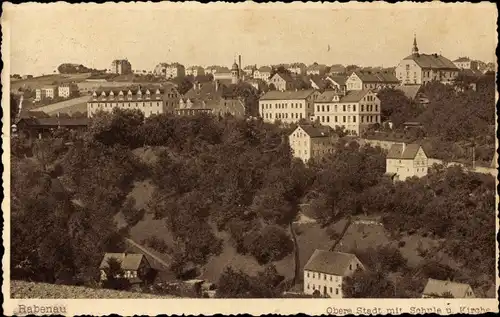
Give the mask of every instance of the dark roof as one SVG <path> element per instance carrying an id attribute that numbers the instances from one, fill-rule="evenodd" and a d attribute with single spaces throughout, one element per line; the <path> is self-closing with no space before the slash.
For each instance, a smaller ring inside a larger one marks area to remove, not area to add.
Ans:
<path id="1" fill-rule="evenodd" d="M 313 64 L 307 67 L 308 72 L 310 70 L 324 70 L 328 67 L 326 65 L 322 64 Z"/>
<path id="2" fill-rule="evenodd" d="M 346 83 L 347 78 L 344 76 L 330 76 L 326 77 L 333 81 L 342 86 L 344 86 Z"/>
<path id="3" fill-rule="evenodd" d="M 85 117 L 83 118 L 61 118 L 57 117 L 41 118 L 37 118 L 31 117 L 33 118 L 22 118 L 17 121 L 17 125 L 22 122 L 29 126 L 87 126 L 89 123 L 89 119 Z"/>
<path id="4" fill-rule="evenodd" d="M 391 73 L 387 72 L 376 72 L 356 71 L 354 72 L 363 82 L 374 83 L 399 83 L 399 81 L 395 75 Z"/>
<path id="5" fill-rule="evenodd" d="M 322 77 L 318 75 L 310 75 L 312 76 L 308 76 L 309 80 L 313 82 L 319 89 L 324 89 L 327 85 Z"/>
<path id="6" fill-rule="evenodd" d="M 268 66 L 262 66 L 258 68 L 258 71 L 261 72 L 271 72 L 272 68 Z"/>
<path id="7" fill-rule="evenodd" d="M 330 67 L 330 71 L 328 72 L 333 73 L 341 73 L 345 72 L 346 68 L 346 67 L 340 64 L 335 64 Z"/>
<path id="8" fill-rule="evenodd" d="M 326 137 L 330 137 L 333 131 L 331 127 L 327 126 L 320 125 L 304 124 L 299 124 L 300 129 L 301 128 L 312 138 Z"/>
<path id="9" fill-rule="evenodd" d="M 305 265 L 304 270 L 318 272 L 340 276 L 344 276 L 350 264 L 353 260 L 357 259 L 355 255 L 347 253 L 326 251 L 316 249 L 311 257 Z"/>
<path id="10" fill-rule="evenodd" d="M 164 85 L 135 85 L 120 87 L 100 87 L 94 91 L 97 96 L 97 100 L 104 98 L 109 96 L 112 91 L 114 96 L 118 96 L 121 90 L 124 96 L 127 96 L 129 89 L 132 93 L 132 96 L 135 97 L 139 94 L 139 88 L 142 95 L 146 95 L 149 89 L 150 94 L 154 95 L 158 90 L 159 94 L 163 94 L 168 91 L 171 91 L 175 89 L 174 85 L 168 83 Z M 100 96 L 104 92 L 105 96 Z M 92 99 L 89 101 L 92 102 Z"/>
<path id="11" fill-rule="evenodd" d="M 413 100 L 414 99 L 415 99 L 420 90 L 421 86 L 422 85 L 405 85 L 401 86 L 394 87 L 396 88 L 395 89 L 402 91 L 406 97 Z"/>
<path id="12" fill-rule="evenodd" d="M 343 95 L 340 93 L 336 91 L 332 90 L 326 90 L 319 96 L 318 97 L 315 102 L 332 102 L 334 97 L 337 96 L 338 96 L 340 101 L 340 97 L 341 99 Z"/>
<path id="13" fill-rule="evenodd" d="M 457 68 L 455 64 L 448 59 L 441 55 L 435 54 L 413 54 L 408 56 L 403 60 L 414 60 L 421 68 L 432 69 L 449 69 L 456 70 Z"/>
<path id="14" fill-rule="evenodd" d="M 137 270 L 139 267 L 144 256 L 143 254 L 123 253 L 106 253 L 103 258 L 99 267 L 101 269 L 102 269 L 108 266 L 108 259 L 113 258 L 119 261 L 123 270 Z"/>
<path id="15" fill-rule="evenodd" d="M 347 92 L 347 94 L 341 98 L 340 102 L 359 102 L 364 96 L 370 92 L 370 90 L 368 89 L 364 89 L 362 90 L 355 90 Z"/>
<path id="16" fill-rule="evenodd" d="M 396 144 L 392 145 L 387 155 L 388 160 L 389 159 L 414 159 L 417 153 L 421 147 L 419 144 Z"/>
<path id="17" fill-rule="evenodd" d="M 294 80 L 289 74 L 283 73 L 277 73 L 272 76 L 272 77 L 277 76 L 281 77 L 285 82 L 289 83 L 293 83 L 294 81 Z"/>
<path id="18" fill-rule="evenodd" d="M 483 73 L 481 71 L 472 69 L 461 69 L 458 73 L 467 76 L 474 77 L 478 77 L 483 76 Z"/>
<path id="19" fill-rule="evenodd" d="M 268 92 L 259 99 L 261 100 L 290 100 L 305 99 L 311 95 L 314 91 L 313 89 L 308 89 L 308 90 L 286 91 L 270 91 Z"/>
<path id="20" fill-rule="evenodd" d="M 432 295 L 443 296 L 444 294 L 449 292 L 455 298 L 465 298 L 467 290 L 470 288 L 470 285 L 468 284 L 449 281 L 438 280 L 429 278 L 423 292 L 424 295 Z"/>

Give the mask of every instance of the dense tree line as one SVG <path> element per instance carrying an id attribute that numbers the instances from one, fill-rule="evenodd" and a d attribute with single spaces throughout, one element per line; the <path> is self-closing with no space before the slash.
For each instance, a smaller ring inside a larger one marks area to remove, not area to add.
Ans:
<path id="1" fill-rule="evenodd" d="M 145 210 L 135 210 L 134 201 L 126 198 L 134 181 L 149 177 L 156 187 L 147 208 L 158 219 L 162 219 L 174 238 L 174 244 L 168 247 L 151 238 L 149 243 L 157 248 L 172 251 L 173 260 L 172 269 L 180 278 L 194 277 L 210 257 L 221 253 L 224 243 L 221 232 L 226 232 L 238 253 L 252 255 L 264 267 L 294 252 L 296 256 L 300 251 L 295 240 L 292 223 L 297 219 L 301 203 L 309 203 L 317 220 L 326 229 L 342 219 L 361 214 L 382 216 L 383 225 L 394 236 L 417 233 L 445 241 L 441 249 L 474 273 L 468 279 L 494 275 L 494 239 L 491 234 L 494 230 L 494 179 L 490 176 L 468 173 L 458 168 L 433 168 L 427 177 L 394 183 L 385 177 L 385 153 L 379 148 L 364 146 L 339 138 L 334 152 L 305 166 L 301 161 L 292 159 L 291 150 L 287 140 L 287 131 L 261 120 L 243 120 L 230 117 L 215 117 L 203 114 L 187 118 L 166 114 L 145 118 L 140 111 L 115 109 L 112 113 L 97 114 L 86 133 L 79 137 L 63 131 L 46 140 L 37 140 L 34 144 L 13 146 L 12 192 L 13 264 L 17 278 L 56 281 L 70 275 L 74 283 L 91 280 L 104 251 L 119 251 L 124 233 L 116 230 L 112 216 L 121 211 L 130 227 L 142 218 Z M 371 270 L 359 275 L 359 280 L 392 286 L 388 272 L 404 274 L 402 289 L 412 288 L 411 277 L 430 269 L 423 267 L 410 274 L 399 254 L 390 248 L 372 250 L 370 256 L 359 255 Z M 282 289 L 282 281 L 265 284 L 259 279 L 228 268 L 221 277 L 218 297 L 259 297 L 273 289 Z M 152 163 L 141 163 L 130 150 L 146 146 L 154 146 L 163 149 Z M 53 193 L 51 185 L 55 179 L 64 181 L 65 190 L 60 194 Z M 296 260 L 296 277 L 291 284 L 298 282 L 299 266 Z M 23 158 L 28 155 L 35 157 L 36 164 Z M 387 296 L 394 289 L 374 296 Z M 380 257 L 380 266 L 370 259 Z M 44 217 L 32 217 L 33 210 Z M 48 254 L 58 247 L 62 252 Z M 273 280 L 279 280 L 270 268 Z"/>

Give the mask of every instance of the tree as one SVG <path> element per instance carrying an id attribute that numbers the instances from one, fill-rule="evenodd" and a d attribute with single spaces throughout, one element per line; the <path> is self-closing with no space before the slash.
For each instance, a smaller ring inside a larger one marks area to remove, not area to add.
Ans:
<path id="1" fill-rule="evenodd" d="M 15 123 L 16 120 L 18 115 L 19 110 L 19 106 L 18 101 L 14 94 L 12 93 L 10 93 L 10 112 L 11 124 Z"/>
<path id="2" fill-rule="evenodd" d="M 106 288 L 121 290 L 127 290 L 131 287 L 129 280 L 125 276 L 125 272 L 122 267 L 121 262 L 115 258 L 112 257 L 107 260 L 107 265 L 104 269 L 106 275 L 106 279 L 103 283 L 103 287 Z"/>
<path id="3" fill-rule="evenodd" d="M 111 146 L 117 144 L 134 148 L 143 144 L 143 141 L 137 132 L 143 123 L 144 121 L 144 113 L 139 110 L 134 110 L 116 108 L 115 107 L 111 113 L 101 111 L 95 114 L 88 129 L 88 137 L 101 143 L 107 146 Z"/>
<path id="4" fill-rule="evenodd" d="M 395 293 L 394 285 L 392 284 L 385 274 L 379 271 L 371 272 L 373 271 L 364 271 L 358 270 L 351 276 L 345 277 L 342 286 L 343 295 L 347 298 L 389 298 L 394 297 Z"/>
<path id="5" fill-rule="evenodd" d="M 249 276 L 241 271 L 235 271 L 230 267 L 226 267 L 224 271 L 220 276 L 216 293 L 216 297 L 221 298 L 250 298 L 250 285 Z"/>

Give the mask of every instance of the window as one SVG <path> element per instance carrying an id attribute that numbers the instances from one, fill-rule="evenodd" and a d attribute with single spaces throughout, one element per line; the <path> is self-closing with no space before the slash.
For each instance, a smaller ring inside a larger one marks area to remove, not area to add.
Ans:
<path id="1" fill-rule="evenodd" d="M 307 289 L 310 289 L 310 285 L 308 283 L 307 285 Z"/>
<path id="2" fill-rule="evenodd" d="M 339 289 L 337 287 L 336 289 L 336 295 L 340 294 L 339 293 Z"/>
<path id="3" fill-rule="evenodd" d="M 315 285 L 313 283 L 312 289 L 315 290 Z"/>
<path id="4" fill-rule="evenodd" d="M 324 275 L 324 279 L 326 282 L 327 278 L 327 275 L 325 273 Z"/>
<path id="5" fill-rule="evenodd" d="M 375 110 L 377 113 L 378 109 L 378 105 L 375 105 Z"/>
<path id="6" fill-rule="evenodd" d="M 309 272 L 307 272 L 307 277 L 309 277 Z"/>
<path id="7" fill-rule="evenodd" d="M 321 107 L 321 111 L 323 111 L 324 113 L 325 109 L 324 105 L 323 104 Z"/>
<path id="8" fill-rule="evenodd" d="M 349 265 L 349 270 L 352 270 L 352 264 Z"/>
<path id="9" fill-rule="evenodd" d="M 343 117 L 343 121 L 345 124 L 346 120 L 346 117 L 345 116 L 341 116 Z"/>
<path id="10" fill-rule="evenodd" d="M 329 113 L 330 109 L 330 106 L 328 104 L 327 106 L 327 110 Z"/>
<path id="11" fill-rule="evenodd" d="M 343 105 L 343 110 L 345 113 L 346 109 L 346 105 Z"/>
<path id="12" fill-rule="evenodd" d="M 356 105 L 353 105 L 353 110 L 355 113 L 356 109 Z"/>
<path id="13" fill-rule="evenodd" d="M 333 289 L 334 288 L 330 287 L 330 293 L 333 293 Z"/>
<path id="14" fill-rule="evenodd" d="M 330 277 L 330 281 L 332 281 L 333 277 L 331 275 Z"/>
<path id="15" fill-rule="evenodd" d="M 353 121 L 355 124 L 356 120 L 356 116 L 353 116 Z"/>
<path id="16" fill-rule="evenodd" d="M 315 278 L 315 273 L 313 273 L 313 278 Z M 300 149 L 299 152 L 300 154 Z M 314 287 L 313 288 L 314 290 Z"/>

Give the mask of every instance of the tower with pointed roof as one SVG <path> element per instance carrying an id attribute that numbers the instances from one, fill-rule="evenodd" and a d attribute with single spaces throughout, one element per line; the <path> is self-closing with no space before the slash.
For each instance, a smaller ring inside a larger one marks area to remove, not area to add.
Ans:
<path id="1" fill-rule="evenodd" d="M 419 54 L 419 50 L 417 45 L 416 34 L 414 34 L 414 39 L 413 43 L 412 54 L 417 55 L 415 54 Z"/>
<path id="2" fill-rule="evenodd" d="M 232 66 L 231 71 L 231 80 L 232 84 L 237 84 L 239 81 L 239 67 L 235 60 Z"/>

